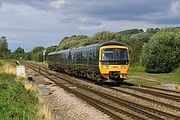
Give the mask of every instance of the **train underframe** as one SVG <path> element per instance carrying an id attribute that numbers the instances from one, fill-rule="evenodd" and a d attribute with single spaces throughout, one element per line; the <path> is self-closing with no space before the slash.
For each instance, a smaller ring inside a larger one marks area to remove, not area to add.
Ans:
<path id="1" fill-rule="evenodd" d="M 49 69 L 54 70 L 58 72 L 60 72 L 68 74 L 72 76 L 74 76 L 80 78 L 84 78 L 89 79 L 101 84 L 104 83 L 115 83 L 120 84 L 118 83 L 123 82 L 124 78 L 120 78 L 110 77 L 110 79 L 108 79 L 104 77 L 101 75 L 99 69 L 98 71 L 98 66 L 90 67 L 86 66 L 82 67 L 81 65 L 81 67 L 77 66 L 65 65 L 49 65 L 49 67 L 48 65 Z"/>

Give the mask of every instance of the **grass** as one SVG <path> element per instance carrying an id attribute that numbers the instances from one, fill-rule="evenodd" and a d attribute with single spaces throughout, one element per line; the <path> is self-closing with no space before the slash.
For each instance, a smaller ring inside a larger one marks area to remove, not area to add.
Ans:
<path id="1" fill-rule="evenodd" d="M 24 85 L 26 89 L 33 91 L 35 92 L 32 92 L 36 94 L 33 96 L 37 96 L 37 97 L 39 101 L 38 102 L 38 111 L 36 113 L 36 118 L 35 116 L 36 120 L 54 120 L 53 115 L 52 115 L 50 110 L 49 110 L 48 106 L 41 96 L 39 96 L 37 90 L 35 86 L 34 87 L 32 83 L 27 81 L 26 79 L 22 78 L 18 80 L 22 83 L 24 84 L 22 85 Z"/>
<path id="2" fill-rule="evenodd" d="M 131 66 L 129 71 L 128 74 L 128 78 L 124 81 L 138 85 L 153 86 L 160 87 L 161 84 L 172 83 L 176 84 L 176 90 L 180 90 L 180 67 L 178 68 L 174 71 L 170 73 L 160 73 L 162 74 L 149 73 L 145 72 L 145 68 L 139 65 L 140 66 Z"/>
<path id="3" fill-rule="evenodd" d="M 16 80 L 16 76 L 12 74 L 2 73 L 0 73 L 0 120 L 12 120 L 10 119 L 19 120 L 35 120 L 36 113 L 38 110 L 38 101 L 37 97 L 35 97 L 32 91 L 25 88 L 23 84 L 17 81 Z"/>
<path id="4" fill-rule="evenodd" d="M 137 75 L 141 76 L 139 75 L 148 76 L 161 79 L 166 80 L 178 82 L 180 82 L 180 67 L 178 68 L 174 71 L 170 73 L 163 73 L 159 74 L 153 73 L 149 73 L 145 72 L 145 68 L 141 66 L 131 66 L 128 74 L 131 75 Z"/>
<path id="5" fill-rule="evenodd" d="M 40 110 L 38 111 L 36 117 L 37 115 L 36 119 L 39 120 L 43 120 L 41 119 L 48 120 L 54 120 L 53 116 L 50 111 L 47 104 L 48 103 L 44 103 L 46 102 L 42 99 L 44 98 L 39 97 L 39 100 Z"/>
<path id="6" fill-rule="evenodd" d="M 24 78 L 16 78 L 16 65 L 15 60 L 0 60 L 0 120 L 47 120 L 53 120 L 51 113 L 48 109 L 47 105 L 46 105 L 38 95 L 34 86 Z"/>
<path id="7" fill-rule="evenodd" d="M 132 83 L 136 85 L 140 85 L 151 86 L 157 86 L 161 84 L 157 81 L 151 81 L 140 79 L 133 78 L 132 80 L 132 78 L 130 79 L 126 78 L 128 79 L 124 80 L 130 83 Z"/>
<path id="8" fill-rule="evenodd" d="M 157 75 L 156 73 L 155 77 L 156 76 L 163 79 L 175 81 L 180 82 L 180 67 L 178 68 L 174 71 L 170 73 L 162 74 Z"/>
<path id="9" fill-rule="evenodd" d="M 16 74 L 16 65 L 15 60 L 0 60 L 0 73 L 7 73 L 12 74 Z"/>

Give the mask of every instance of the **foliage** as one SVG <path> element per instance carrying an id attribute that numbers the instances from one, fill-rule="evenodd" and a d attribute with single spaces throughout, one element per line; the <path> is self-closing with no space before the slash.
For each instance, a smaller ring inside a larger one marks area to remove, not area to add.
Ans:
<path id="1" fill-rule="evenodd" d="M 66 37 L 60 42 L 58 48 L 57 46 L 57 51 L 60 50 L 64 50 L 65 49 L 79 47 L 85 45 L 85 42 L 89 40 L 89 37 L 85 35 L 77 35 L 79 36 L 74 35 L 70 37 Z"/>
<path id="2" fill-rule="evenodd" d="M 39 61 L 39 62 L 43 61 L 43 54 L 42 54 L 45 49 L 45 48 L 41 46 L 37 46 L 39 47 L 36 47 L 32 50 L 31 55 L 31 59 L 35 61 Z"/>
<path id="3" fill-rule="evenodd" d="M 146 43 L 149 41 L 153 34 L 151 33 L 146 32 L 142 32 L 140 33 L 134 34 L 130 36 L 130 39 L 136 40 Z"/>
<path id="4" fill-rule="evenodd" d="M 140 57 L 141 53 L 142 47 L 146 41 L 147 42 L 148 42 L 150 38 L 153 34 L 154 33 L 147 33 L 145 32 L 141 29 L 130 29 L 132 30 L 127 30 L 115 33 L 107 32 L 108 31 L 99 32 L 95 34 L 90 38 L 88 36 L 82 35 L 74 35 L 70 37 L 64 37 L 62 41 L 59 44 L 56 51 L 71 48 L 73 48 L 87 45 L 92 44 L 100 43 L 108 41 L 113 41 L 111 40 L 118 41 L 125 43 L 129 46 L 130 49 L 131 63 L 132 64 L 140 63 L 139 62 Z"/>
<path id="5" fill-rule="evenodd" d="M 143 47 L 144 43 L 147 43 L 152 35 L 152 34 L 144 32 L 139 33 L 135 34 L 134 34 L 130 36 L 128 40 L 124 40 L 124 44 L 125 42 L 129 47 L 130 54 L 131 64 L 136 65 L 134 64 L 139 64 L 140 57 L 142 53 L 142 45 Z"/>
<path id="6" fill-rule="evenodd" d="M 145 44 L 143 48 L 142 55 L 141 60 L 142 58 L 142 64 L 146 67 L 146 71 L 149 72 L 164 73 L 168 73 L 172 71 L 178 67 L 180 63 L 180 54 L 179 56 L 180 50 L 180 28 L 165 28 L 167 29 L 163 29 L 156 33 L 147 44 Z"/>
<path id="7" fill-rule="evenodd" d="M 140 57 L 142 52 L 140 51 L 142 51 L 142 47 L 144 44 L 144 42 L 136 39 L 129 39 L 127 43 L 129 48 L 130 58 L 130 60 L 131 64 L 136 65 L 134 64 L 139 64 Z"/>
<path id="8" fill-rule="evenodd" d="M 57 48 L 57 51 L 60 50 L 71 48 L 79 47 L 82 46 L 92 44 L 100 43 L 108 41 L 116 40 L 117 41 L 122 38 L 128 38 L 128 40 L 131 35 L 143 32 L 143 30 L 141 29 L 133 29 L 131 30 L 127 30 L 116 33 L 106 32 L 108 31 L 99 32 L 95 34 L 90 38 L 88 36 L 84 35 L 74 35 L 70 37 L 64 37 L 59 44 Z"/>
<path id="9" fill-rule="evenodd" d="M 25 52 L 23 48 L 19 47 L 12 53 L 12 58 L 17 59 L 15 60 L 20 60 L 20 58 L 24 58 L 25 54 Z"/>
<path id="10" fill-rule="evenodd" d="M 26 60 L 32 60 L 31 53 L 32 52 L 29 52 L 25 53 L 25 57 L 24 55 L 25 59 Z"/>
<path id="11" fill-rule="evenodd" d="M 10 53 L 10 50 L 8 48 L 7 38 L 4 36 L 3 35 L 0 39 L 0 52 L 1 50 L 0 58 L 8 58 Z"/>
<path id="12" fill-rule="evenodd" d="M 15 80 L 15 75 L 7 74 L 3 73 L 3 75 L 1 72 L 0 77 L 0 115 L 0 119 L 3 120 L 7 120 L 14 119 L 23 120 L 27 119 L 27 120 L 31 119 L 35 119 L 35 115 L 37 111 L 38 100 L 33 94 L 31 91 L 25 89 L 25 87 L 20 83 L 16 81 Z"/>
<path id="13" fill-rule="evenodd" d="M 131 30 L 126 30 L 119 32 L 115 33 L 114 35 L 114 39 L 118 41 L 128 40 L 132 35 L 137 34 L 143 32 L 143 30 L 141 29 L 129 29 Z"/>
<path id="14" fill-rule="evenodd" d="M 109 32 L 103 31 L 104 32 L 99 32 L 94 35 L 93 34 L 92 41 L 95 41 L 93 42 L 91 43 L 100 43 L 105 42 L 111 40 L 115 39 L 114 38 L 114 34 Z"/>
<path id="15" fill-rule="evenodd" d="M 57 51 L 56 50 L 57 46 L 55 45 L 53 46 L 47 47 L 46 50 L 46 55 L 50 53 L 51 52 Z"/>
<path id="16" fill-rule="evenodd" d="M 158 28 L 149 28 L 145 31 L 148 33 L 150 33 L 154 34 L 158 32 L 159 31 L 161 30 Z"/>

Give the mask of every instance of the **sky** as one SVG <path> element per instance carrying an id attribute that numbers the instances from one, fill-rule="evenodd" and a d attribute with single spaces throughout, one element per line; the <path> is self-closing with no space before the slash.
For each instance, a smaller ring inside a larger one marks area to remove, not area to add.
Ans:
<path id="1" fill-rule="evenodd" d="M 95 33 L 102 31 L 106 31 L 115 32 L 130 29 L 136 28 L 140 29 L 153 28 L 159 27 L 160 28 L 175 26 L 180 26 L 180 0 L 0 0 L 0 36 L 6 36 L 8 40 L 8 46 L 13 52 L 16 48 L 20 47 L 24 48 L 26 52 L 31 51 L 34 47 L 38 46 L 42 46 L 47 47 L 53 45 L 58 45 L 60 41 L 66 36 L 79 35 L 86 35 L 91 36 Z"/>

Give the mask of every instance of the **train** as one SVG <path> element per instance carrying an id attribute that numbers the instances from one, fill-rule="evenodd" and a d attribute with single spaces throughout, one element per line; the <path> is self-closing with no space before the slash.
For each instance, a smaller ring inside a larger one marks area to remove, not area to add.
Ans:
<path id="1" fill-rule="evenodd" d="M 129 53 L 128 46 L 120 42 L 113 41 L 110 41 L 106 42 L 97 44 L 93 44 L 76 48 L 73 48 L 49 53 L 47 57 L 47 60 L 49 69 L 54 70 L 61 72 L 63 72 L 76 77 L 87 78 L 93 80 L 94 80 L 99 83 L 108 82 L 114 82 L 118 83 L 123 81 L 127 76 L 128 71 L 130 63 L 129 58 Z"/>

